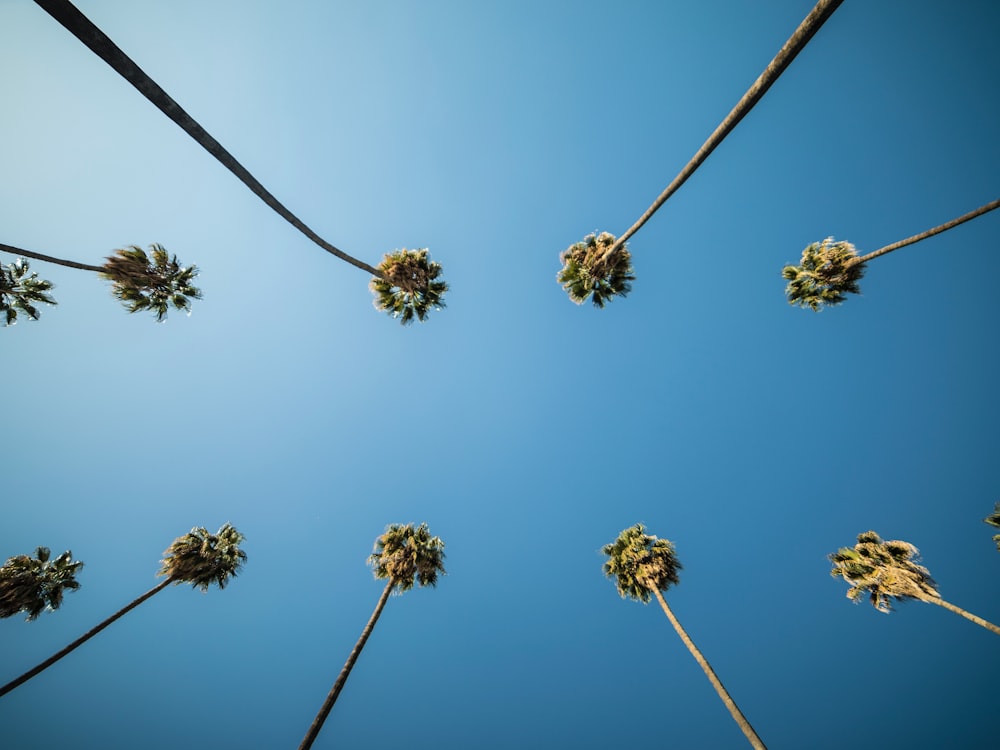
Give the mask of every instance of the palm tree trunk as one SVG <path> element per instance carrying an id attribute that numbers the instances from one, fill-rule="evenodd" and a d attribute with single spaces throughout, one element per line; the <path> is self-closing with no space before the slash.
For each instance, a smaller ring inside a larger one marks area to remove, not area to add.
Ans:
<path id="1" fill-rule="evenodd" d="M 928 238 L 953 228 L 979 216 L 1000 207 L 1000 198 L 944 224 L 879 249 L 851 261 L 848 265 L 854 265 L 866 262 L 877 257 Z"/>
<path id="2" fill-rule="evenodd" d="M 40 6 L 137 89 L 164 114 L 179 126 L 246 185 L 249 189 L 277 213 L 320 247 L 337 257 L 375 276 L 382 277 L 381 273 L 371 266 L 348 255 L 324 240 L 285 207 L 195 120 L 143 71 L 93 23 L 68 0 L 35 0 Z"/>
<path id="3" fill-rule="evenodd" d="M 169 584 L 173 582 L 173 578 L 168 578 L 143 594 L 58 652 L 24 674 L 0 688 L 0 697 L 1 697 L 48 668 L 127 613 L 163 589 Z"/>
<path id="4" fill-rule="evenodd" d="M 926 597 L 921 600 L 926 602 L 936 604 L 977 624 L 996 634 L 1000 635 L 1000 627 L 938 597 Z"/>
<path id="5" fill-rule="evenodd" d="M 299 747 L 299 750 L 309 750 L 315 740 L 340 693 L 349 675 L 376 623 L 395 585 L 395 581 L 391 578 L 385 587 L 373 613 L 324 702 L 319 712 L 313 721 L 307 733 Z"/>
<path id="6" fill-rule="evenodd" d="M 103 267 L 80 263 L 72 261 L 57 258 L 0 243 L 0 251 L 23 256 L 72 268 L 91 271 L 100 273 L 106 271 Z"/>
<path id="7" fill-rule="evenodd" d="M 730 713 L 752 746 L 757 750 L 767 750 L 765 746 L 748 721 L 719 679 L 710 665 L 683 628 L 667 604 L 659 589 L 652 585 L 650 589 L 655 595 L 667 617 L 682 640 L 703 670 Z"/>
<path id="8" fill-rule="evenodd" d="M 752 109 L 822 26 L 841 4 L 844 0 L 820 0 L 806 17 L 767 67 L 689 162 L 633 226 L 621 235 L 604 256 L 610 256 L 641 228 L 666 201 L 686 181 L 738 124 Z"/>

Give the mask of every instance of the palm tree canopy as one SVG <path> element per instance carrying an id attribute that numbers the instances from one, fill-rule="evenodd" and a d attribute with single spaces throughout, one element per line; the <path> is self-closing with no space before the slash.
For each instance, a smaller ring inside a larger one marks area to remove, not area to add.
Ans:
<path id="1" fill-rule="evenodd" d="M 76 590 L 81 586 L 74 578 L 84 566 L 82 562 L 72 560 L 72 553 L 68 550 L 54 560 L 50 560 L 51 553 L 48 547 L 37 547 L 33 558 L 25 554 L 9 558 L 0 569 L 0 618 L 10 617 L 20 612 L 25 612 L 27 621 L 35 620 L 45 609 L 53 611 L 59 608 L 62 603 L 64 590 Z"/>
<path id="2" fill-rule="evenodd" d="M 170 304 L 176 309 L 190 313 L 191 299 L 201 299 L 202 292 L 192 284 L 199 272 L 196 266 L 181 267 L 175 254 L 172 258 L 161 245 L 155 243 L 150 246 L 150 255 L 135 245 L 116 250 L 114 254 L 108 257 L 103 267 L 102 275 L 112 282 L 112 293 L 132 313 L 147 310 L 154 312 L 159 323 L 165 319 Z"/>
<path id="3" fill-rule="evenodd" d="M 803 250 L 800 266 L 786 265 L 781 273 L 788 282 L 786 293 L 789 304 L 808 307 L 817 312 L 823 307 L 836 305 L 845 301 L 847 293 L 860 294 L 858 283 L 864 275 L 865 264 L 857 261 L 857 252 L 852 244 L 829 237 L 820 243 L 812 243 Z"/>
<path id="4" fill-rule="evenodd" d="M 997 502 L 992 513 L 984 519 L 984 522 L 992 526 L 1000 528 L 1000 502 Z M 1000 549 L 1000 534 L 994 535 L 993 540 L 996 544 L 999 551 Z"/>
<path id="5" fill-rule="evenodd" d="M 631 290 L 631 282 L 635 280 L 630 254 L 625 245 L 615 248 L 616 237 L 608 232 L 604 232 L 599 235 L 590 234 L 581 242 L 575 243 L 560 254 L 560 261 L 565 265 L 557 275 L 557 279 L 574 303 L 581 304 L 590 297 L 595 307 L 601 308 L 616 296 L 625 297 Z"/>
<path id="6" fill-rule="evenodd" d="M 873 530 L 858 535 L 856 545 L 852 548 L 843 547 L 828 556 L 833 565 L 831 576 L 843 578 L 851 587 L 847 593 L 848 598 L 857 603 L 867 593 L 873 606 L 881 612 L 888 613 L 892 611 L 892 601 L 939 599 L 937 585 L 932 578 L 928 569 L 918 564 L 920 551 L 913 545 L 903 541 L 883 540 Z"/>
<path id="7" fill-rule="evenodd" d="M 622 598 L 630 598 L 647 603 L 652 595 L 652 586 L 661 591 L 679 583 L 678 572 L 683 568 L 676 556 L 674 545 L 670 541 L 646 534 L 643 524 L 638 524 L 622 531 L 614 542 L 603 547 L 602 552 L 609 557 L 603 565 L 603 571 L 607 577 L 615 579 L 617 589 Z"/>
<path id="8" fill-rule="evenodd" d="M 444 544 L 439 537 L 431 536 L 426 523 L 422 523 L 416 528 L 411 524 L 393 524 L 388 526 L 384 534 L 378 537 L 368 561 L 377 579 L 390 578 L 395 584 L 395 589 L 400 592 L 410 590 L 416 581 L 421 586 L 436 586 L 438 574 L 446 574 L 443 564 L 444 556 Z"/>
<path id="9" fill-rule="evenodd" d="M 206 593 L 213 582 L 223 589 L 231 578 L 235 578 L 248 556 L 239 546 L 246 538 L 227 522 L 216 534 L 211 534 L 203 527 L 195 527 L 188 533 L 176 539 L 164 553 L 163 565 L 159 573 L 177 583 L 189 583 Z"/>
<path id="10" fill-rule="evenodd" d="M 0 311 L 4 316 L 4 326 L 10 326 L 16 323 L 18 312 L 23 312 L 30 320 L 37 320 L 41 314 L 33 303 L 42 303 L 52 305 L 58 304 L 48 293 L 54 286 L 51 282 L 39 278 L 37 273 L 28 274 L 30 264 L 21 257 L 10 264 L 0 264 Z"/>
<path id="11" fill-rule="evenodd" d="M 375 297 L 374 305 L 377 310 L 385 311 L 404 325 L 411 324 L 415 318 L 424 323 L 431 309 L 439 310 L 444 307 L 443 296 L 448 289 L 447 283 L 438 279 L 442 271 L 441 265 L 428 259 L 428 249 L 409 250 L 405 249 L 386 254 L 377 269 L 383 276 L 374 276 L 369 285 Z"/>

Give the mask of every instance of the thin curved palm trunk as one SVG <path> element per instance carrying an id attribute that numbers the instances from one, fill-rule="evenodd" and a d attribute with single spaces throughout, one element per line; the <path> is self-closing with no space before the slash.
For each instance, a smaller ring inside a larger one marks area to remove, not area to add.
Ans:
<path id="1" fill-rule="evenodd" d="M 604 257 L 610 256 L 644 225 L 672 194 L 676 192 L 738 124 L 752 109 L 844 0 L 820 0 L 806 17 L 767 67 L 689 162 L 632 227 L 619 237 Z"/>
<path id="2" fill-rule="evenodd" d="M 1000 635 L 1000 627 L 994 624 L 940 598 L 930 597 L 926 597 L 921 600 L 938 605 L 975 623 L 988 630 L 996 634 Z"/>
<path id="3" fill-rule="evenodd" d="M 0 251 L 22 256 L 71 268 L 90 271 L 100 273 L 106 271 L 102 267 L 58 258 L 0 243 Z"/>
<path id="4" fill-rule="evenodd" d="M 299 747 L 299 750 L 309 750 L 315 740 L 348 678 L 350 673 L 375 625 L 395 585 L 394 581 L 390 578 L 379 600 L 373 613 L 324 702 L 319 712 L 313 721 L 307 733 Z"/>
<path id="5" fill-rule="evenodd" d="M 323 239 L 300 220 L 281 203 L 244 167 L 195 120 L 181 107 L 108 37 L 68 0 L 34 0 L 40 6 L 138 90 L 164 114 L 179 126 L 246 185 L 249 189 L 277 213 L 316 244 L 333 255 L 375 276 L 382 277 L 381 273 L 371 266 L 345 253 Z"/>
<path id="6" fill-rule="evenodd" d="M 991 202 L 957 218 L 919 234 L 886 246 L 851 261 L 849 265 L 854 265 L 865 262 L 898 249 L 915 243 L 951 229 L 1000 207 L 1000 199 Z"/>
<path id="7" fill-rule="evenodd" d="M 721 682 L 708 662 L 690 638 L 673 613 L 658 588 L 650 587 L 659 602 L 661 607 L 682 640 L 703 670 L 730 713 L 752 746 L 757 750 L 766 750 L 766 747 Z"/>
<path id="8" fill-rule="evenodd" d="M 51 666 L 133 609 L 166 587 L 174 579 L 168 578 L 143 594 L 58 652 L 24 674 L 0 688 L 0 697 L 6 694 Z"/>

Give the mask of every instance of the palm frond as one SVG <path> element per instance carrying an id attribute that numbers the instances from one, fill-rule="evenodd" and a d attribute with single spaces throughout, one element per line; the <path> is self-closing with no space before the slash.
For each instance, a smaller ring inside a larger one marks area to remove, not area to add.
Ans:
<path id="1" fill-rule="evenodd" d="M 411 524 L 393 524 L 388 526 L 384 534 L 377 538 L 369 562 L 377 579 L 392 579 L 398 592 L 406 591 L 412 588 L 416 581 L 421 586 L 436 586 L 438 575 L 446 573 L 443 563 L 445 557 L 443 540 L 431 535 L 426 523 L 422 523 L 416 528 Z"/>
<path id="2" fill-rule="evenodd" d="M 37 320 L 41 314 L 33 303 L 56 305 L 56 300 L 47 293 L 55 286 L 49 281 L 39 278 L 36 272 L 29 275 L 29 263 L 21 257 L 10 264 L 0 264 L 0 313 L 4 318 L 4 326 L 10 326 L 16 323 L 19 311 L 32 320 Z"/>
<path id="3" fill-rule="evenodd" d="M 227 522 L 216 534 L 211 534 L 203 527 L 197 527 L 174 541 L 166 551 L 159 574 L 167 577 L 178 583 L 189 583 L 206 593 L 213 582 L 221 589 L 226 586 L 230 578 L 235 578 L 248 556 L 239 546 L 245 540 L 244 536 Z"/>
<path id="4" fill-rule="evenodd" d="M 604 232 L 599 235 L 591 234 L 561 253 L 560 258 L 564 268 L 557 274 L 557 279 L 573 302 L 581 304 L 590 298 L 595 307 L 601 308 L 616 296 L 625 297 L 631 290 L 631 282 L 635 280 L 630 254 L 625 245 L 611 251 L 617 239 L 610 233 Z"/>
<path id="5" fill-rule="evenodd" d="M 431 310 L 445 307 L 443 296 L 448 289 L 447 283 L 438 279 L 442 271 L 441 265 L 428 259 L 428 249 L 409 250 L 405 249 L 386 254 L 377 268 L 382 275 L 373 277 L 370 283 L 370 288 L 375 296 L 374 305 L 377 310 L 384 311 L 405 325 L 411 324 L 415 319 L 424 322 Z"/>
<path id="6" fill-rule="evenodd" d="M 190 314 L 191 299 L 202 299 L 202 292 L 192 284 L 199 272 L 196 266 L 181 267 L 175 254 L 172 258 L 161 245 L 153 243 L 149 255 L 138 246 L 133 245 L 118 250 L 106 259 L 101 275 L 112 282 L 112 293 L 130 313 L 150 310 L 155 314 L 158 322 L 165 321 L 170 306 Z"/>
<path id="7" fill-rule="evenodd" d="M 812 243 L 803 251 L 800 266 L 786 265 L 781 274 L 788 282 L 786 293 L 789 304 L 808 307 L 817 312 L 825 306 L 837 305 L 845 301 L 847 294 L 860 294 L 858 283 L 864 275 L 865 264 L 857 260 L 858 256 L 853 245 L 830 237 L 819 243 Z"/>
<path id="8" fill-rule="evenodd" d="M 74 579 L 83 567 L 82 562 L 72 560 L 72 553 L 68 550 L 54 560 L 50 560 L 51 553 L 48 547 L 37 547 L 34 558 L 27 555 L 21 555 L 8 559 L 0 569 L 0 618 L 10 617 L 20 612 L 24 612 L 28 621 L 34 620 L 45 610 L 54 611 L 62 605 L 64 590 L 77 590 L 81 585 Z"/>
<path id="9" fill-rule="evenodd" d="M 602 552 L 609 558 L 602 566 L 606 576 L 615 580 L 618 592 L 622 598 L 630 598 L 647 603 L 652 595 L 653 588 L 663 591 L 679 583 L 679 572 L 682 566 L 676 556 L 674 545 L 670 541 L 646 534 L 643 524 L 638 524 L 622 531 L 614 542 L 603 547 Z"/>
<path id="10" fill-rule="evenodd" d="M 926 567 L 919 565 L 919 550 L 911 543 L 895 540 L 883 540 L 875 531 L 869 531 L 858 535 L 856 545 L 852 548 L 841 548 L 827 557 L 833 564 L 831 576 L 843 578 L 850 586 L 846 596 L 856 603 L 867 593 L 874 608 L 886 614 L 892 611 L 894 601 L 938 599 L 937 586 Z"/>

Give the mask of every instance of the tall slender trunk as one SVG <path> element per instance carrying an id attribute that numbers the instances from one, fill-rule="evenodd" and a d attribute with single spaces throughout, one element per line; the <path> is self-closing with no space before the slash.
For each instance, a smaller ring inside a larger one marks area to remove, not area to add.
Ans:
<path id="1" fill-rule="evenodd" d="M 58 661 L 127 613 L 163 589 L 175 579 L 168 578 L 163 581 L 125 606 L 61 650 L 24 674 L 0 688 L 0 697 L 32 678 Z"/>
<path id="2" fill-rule="evenodd" d="M 1000 198 L 976 209 L 955 219 L 921 233 L 881 248 L 851 261 L 849 266 L 867 262 L 872 259 L 928 238 L 953 228 L 979 216 L 1000 207 Z"/>
<path id="3" fill-rule="evenodd" d="M 138 90 L 164 114 L 179 126 L 239 179 L 256 195 L 277 213 L 316 244 L 333 255 L 375 276 L 381 277 L 382 273 L 369 265 L 350 256 L 324 240 L 287 209 L 244 167 L 111 40 L 68 0 L 34 0 L 40 6 Z"/>
<path id="4" fill-rule="evenodd" d="M 633 226 L 621 235 L 604 256 L 610 256 L 647 222 L 672 194 L 676 192 L 738 124 L 752 109 L 822 26 L 841 4 L 844 0 L 820 0 L 806 17 L 767 67 L 689 162 Z"/>
<path id="5" fill-rule="evenodd" d="M 101 273 L 107 270 L 102 267 L 58 258 L 0 243 L 0 251 L 23 256 L 42 261 L 56 264 L 71 268 Z"/>
<path id="6" fill-rule="evenodd" d="M 382 593 L 373 613 L 324 702 L 319 712 L 313 721 L 307 733 L 299 747 L 299 750 L 309 750 L 315 740 L 349 676 L 351 671 L 376 623 L 395 585 L 395 581 L 391 578 Z"/>
<path id="7" fill-rule="evenodd" d="M 975 623 L 996 634 L 1000 635 L 1000 627 L 938 597 L 932 597 L 928 596 L 921 599 L 922 601 L 938 605 Z"/>
<path id="8" fill-rule="evenodd" d="M 667 604 L 659 589 L 654 586 L 649 586 L 650 590 L 654 593 L 667 617 L 682 640 L 703 670 L 730 713 L 752 746 L 757 750 L 766 750 L 766 747 L 721 682 L 708 662 L 683 628 Z"/>

